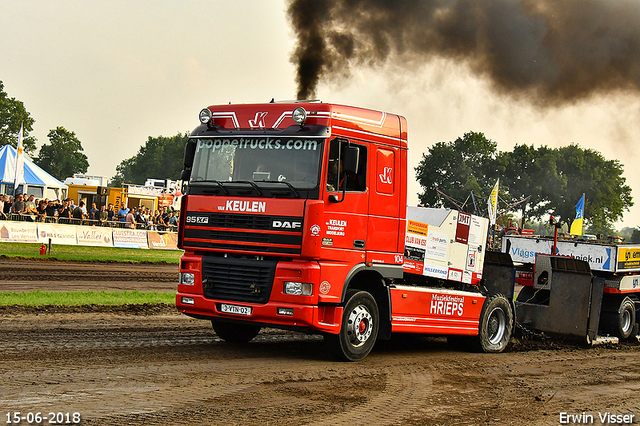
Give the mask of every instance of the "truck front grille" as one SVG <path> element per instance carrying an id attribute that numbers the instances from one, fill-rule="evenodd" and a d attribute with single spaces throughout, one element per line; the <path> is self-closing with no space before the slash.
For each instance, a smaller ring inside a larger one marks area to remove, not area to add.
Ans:
<path id="1" fill-rule="evenodd" d="M 241 252 L 295 255 L 301 254 L 302 240 L 302 217 L 242 214 L 212 213 L 188 212 L 185 214 L 194 216 L 193 222 L 188 222 L 184 230 L 183 248 L 190 248 L 226 250 Z"/>
<path id="2" fill-rule="evenodd" d="M 203 293 L 206 298 L 231 301 L 258 303 L 266 303 L 269 299 L 277 262 L 272 261 L 205 256 L 202 261 L 202 277 Z"/>

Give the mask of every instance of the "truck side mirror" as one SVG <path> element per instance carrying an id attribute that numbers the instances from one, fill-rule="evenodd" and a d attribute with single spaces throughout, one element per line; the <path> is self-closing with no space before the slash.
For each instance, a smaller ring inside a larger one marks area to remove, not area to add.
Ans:
<path id="1" fill-rule="evenodd" d="M 185 145 L 183 161 L 183 169 L 181 173 L 181 181 L 188 181 L 190 178 L 195 153 L 196 149 L 196 141 L 189 140 Z"/>

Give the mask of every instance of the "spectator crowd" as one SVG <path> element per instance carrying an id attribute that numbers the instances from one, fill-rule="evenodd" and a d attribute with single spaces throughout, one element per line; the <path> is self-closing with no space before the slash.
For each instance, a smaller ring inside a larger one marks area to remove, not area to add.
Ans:
<path id="1" fill-rule="evenodd" d="M 71 198 L 61 200 L 38 199 L 33 195 L 25 196 L 19 193 L 14 197 L 6 195 L 0 195 L 0 220 L 8 220 L 38 222 L 68 224 L 98 226 L 105 226 L 173 232 L 177 231 L 179 219 L 179 211 L 166 207 L 162 207 L 155 211 L 143 206 L 128 208 L 126 202 L 116 212 L 113 204 L 103 205 L 98 209 L 95 202 L 89 208 L 82 199 L 76 206 Z"/>

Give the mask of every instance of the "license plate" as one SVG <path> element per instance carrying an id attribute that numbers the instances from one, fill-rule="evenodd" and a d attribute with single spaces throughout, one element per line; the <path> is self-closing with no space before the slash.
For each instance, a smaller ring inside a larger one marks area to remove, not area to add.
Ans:
<path id="1" fill-rule="evenodd" d="M 221 304 L 220 307 L 221 312 L 234 314 L 250 316 L 252 312 L 252 307 L 234 305 L 226 304 Z"/>

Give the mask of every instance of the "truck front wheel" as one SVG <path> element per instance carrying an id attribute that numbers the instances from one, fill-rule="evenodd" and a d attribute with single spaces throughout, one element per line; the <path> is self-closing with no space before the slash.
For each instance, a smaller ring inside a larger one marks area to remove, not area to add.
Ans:
<path id="1" fill-rule="evenodd" d="M 262 327 L 243 324 L 237 324 L 213 320 L 211 322 L 215 333 L 222 339 L 231 343 L 246 343 L 253 339 L 258 334 Z"/>
<path id="2" fill-rule="evenodd" d="M 339 333 L 335 335 L 331 334 L 325 335 L 324 340 L 329 352 L 336 358 L 343 361 L 357 361 L 363 359 L 370 353 L 376 341 L 379 328 L 379 313 L 377 303 L 371 294 L 365 291 L 353 290 L 348 290 L 346 296 L 346 301 L 343 313 L 342 321 L 342 325 Z"/>

